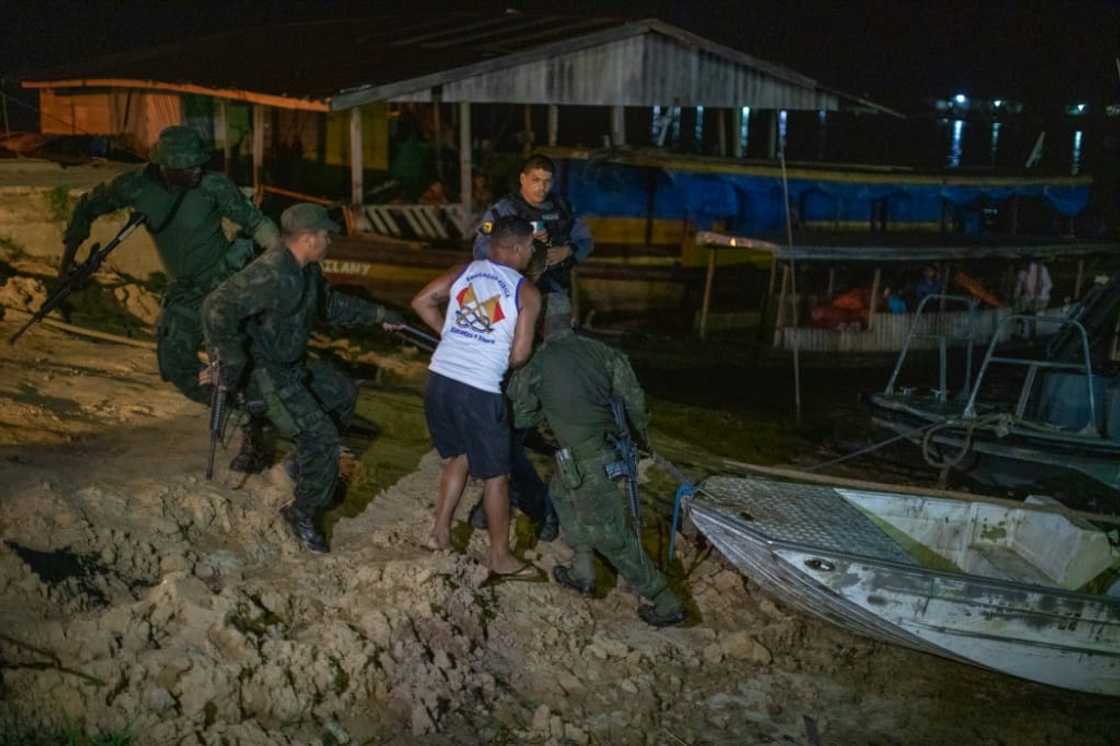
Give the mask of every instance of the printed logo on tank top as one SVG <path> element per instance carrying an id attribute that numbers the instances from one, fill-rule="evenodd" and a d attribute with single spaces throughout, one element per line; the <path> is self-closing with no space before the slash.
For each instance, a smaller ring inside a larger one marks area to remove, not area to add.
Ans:
<path id="1" fill-rule="evenodd" d="M 504 278 L 493 272 L 480 271 L 465 277 L 466 285 L 456 294 L 455 326 L 450 329 L 450 333 L 490 344 L 496 343 L 493 337 L 495 326 L 508 317 L 502 306 L 503 298 L 508 302 L 515 291 Z M 488 298 L 482 299 L 473 282 L 480 279 L 488 280 L 498 286 L 499 292 Z"/>

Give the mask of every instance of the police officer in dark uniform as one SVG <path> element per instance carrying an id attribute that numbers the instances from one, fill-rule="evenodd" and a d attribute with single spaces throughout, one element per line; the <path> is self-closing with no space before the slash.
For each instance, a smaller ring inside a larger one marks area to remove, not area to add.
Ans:
<path id="1" fill-rule="evenodd" d="M 474 245 L 474 259 L 489 258 L 490 231 L 496 220 L 508 216 L 522 217 L 534 226 L 534 264 L 530 266 L 529 273 L 543 269 L 536 283 L 543 296 L 554 293 L 570 296 L 572 268 L 592 254 L 593 244 L 591 233 L 585 223 L 574 216 L 571 206 L 564 198 L 552 191 L 555 164 L 547 157 L 536 153 L 524 162 L 519 177 L 519 189 L 494 203 L 483 215 Z M 539 539 L 551 542 L 558 534 L 558 520 L 546 485 L 529 462 L 524 446 L 526 431 L 515 431 L 512 453 L 511 494 L 514 504 L 541 522 Z M 471 512 L 471 522 L 478 528 L 485 527 L 485 515 L 478 504 Z"/>
<path id="2" fill-rule="evenodd" d="M 497 201 L 484 213 L 474 245 L 474 258 L 488 258 L 490 228 L 499 217 L 514 215 L 521 217 L 534 225 L 534 240 L 538 249 L 545 257 L 545 270 L 536 283 L 542 293 L 561 292 L 569 294 L 572 268 L 589 257 L 593 249 L 592 235 L 586 224 L 574 216 L 571 206 L 565 199 L 551 191 L 555 168 L 552 160 L 542 155 L 534 155 L 525 161 L 519 177 L 520 186 L 517 191 Z"/>

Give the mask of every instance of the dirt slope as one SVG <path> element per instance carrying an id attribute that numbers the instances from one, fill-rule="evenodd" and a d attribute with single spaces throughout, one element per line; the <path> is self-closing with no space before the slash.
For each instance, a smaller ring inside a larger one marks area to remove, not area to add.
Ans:
<path id="1" fill-rule="evenodd" d="M 699 556 L 686 544 L 685 563 L 698 622 L 690 628 L 655 631 L 636 621 L 634 596 L 618 585 L 603 599 L 583 600 L 549 583 L 486 586 L 480 564 L 483 537 L 473 536 L 465 553 L 431 553 L 422 549 L 439 462 L 429 453 L 414 471 L 377 496 L 363 513 L 335 524 L 332 554 L 316 558 L 299 551 L 276 516 L 292 488 L 279 468 L 246 480 L 203 481 L 207 415 L 157 379 L 151 353 L 38 329 L 14 348 L 0 347 L 0 714 L 32 722 L 74 720 L 93 730 L 129 730 L 139 743 L 566 743 L 631 744 L 805 743 L 814 727 L 822 744 L 1034 744 L 1111 743 L 1120 721 L 1113 701 L 1062 692 L 863 640 L 783 610 L 713 555 Z M 526 554 L 546 570 L 566 556 L 561 544 L 531 547 Z"/>

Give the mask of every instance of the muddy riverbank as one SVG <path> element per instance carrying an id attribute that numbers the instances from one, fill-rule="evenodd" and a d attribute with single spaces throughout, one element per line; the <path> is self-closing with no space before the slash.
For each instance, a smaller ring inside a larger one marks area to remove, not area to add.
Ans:
<path id="1" fill-rule="evenodd" d="M 865 640 L 783 608 L 701 543 L 683 540 L 673 580 L 688 593 L 693 619 L 687 628 L 654 631 L 636 620 L 636 598 L 612 574 L 601 598 L 581 599 L 548 582 L 488 585 L 479 559 L 486 540 L 460 523 L 455 551 L 432 553 L 422 548 L 439 468 L 422 425 L 423 354 L 377 337 L 325 344 L 319 351 L 363 380 L 359 427 L 346 438 L 362 464 L 346 499 L 330 514 L 332 554 L 310 557 L 287 535 L 276 511 L 290 498 L 291 483 L 279 467 L 243 480 L 220 470 L 216 482 L 205 482 L 206 412 L 158 380 L 152 353 L 41 328 L 0 353 L 0 725 L 8 731 L 77 724 L 86 733 L 126 734 L 139 744 L 411 743 L 674 744 L 807 743 L 814 732 L 821 744 L 1110 744 L 1120 723 L 1112 700 L 1059 691 Z M 836 447 L 825 424 L 855 417 L 843 408 L 796 425 L 781 385 L 783 371 L 661 369 L 634 354 L 651 394 L 655 444 L 699 476 L 725 457 L 784 462 L 814 459 Z M 546 571 L 568 557 L 563 544 L 537 544 L 524 517 L 516 527 L 517 552 Z M 807 410 L 856 385 L 823 373 L 806 380 Z M 650 498 L 665 494 L 664 478 L 644 464 Z M 118 325 L 143 325 L 118 307 Z M 0 322 L 4 337 L 17 326 L 11 317 Z"/>

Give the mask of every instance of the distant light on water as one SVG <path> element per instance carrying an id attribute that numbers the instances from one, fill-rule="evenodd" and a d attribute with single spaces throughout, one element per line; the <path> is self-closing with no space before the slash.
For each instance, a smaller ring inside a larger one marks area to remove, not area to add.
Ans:
<path id="1" fill-rule="evenodd" d="M 696 119 L 694 127 L 694 139 L 699 144 L 703 143 L 704 106 L 696 106 Z"/>
<path id="2" fill-rule="evenodd" d="M 996 109 L 1002 106 L 1003 101 L 999 99 L 997 99 L 993 101 L 993 105 Z"/>
<path id="3" fill-rule="evenodd" d="M 780 149 L 784 155 L 787 133 L 787 122 L 788 112 L 785 110 L 780 110 L 779 115 L 778 122 Z"/>
<path id="4" fill-rule="evenodd" d="M 661 121 L 661 106 L 656 105 L 652 107 L 651 138 L 651 141 L 655 144 L 657 143 L 660 130 Z"/>
<path id="5" fill-rule="evenodd" d="M 956 94 L 953 99 L 955 103 L 959 105 L 963 105 L 967 103 L 967 97 L 963 94 Z"/>
<path id="6" fill-rule="evenodd" d="M 677 106 L 671 107 L 671 135 L 673 144 L 678 144 L 680 141 L 681 117 L 681 107 Z"/>
<path id="7" fill-rule="evenodd" d="M 962 152 L 963 130 L 966 123 L 962 120 L 958 119 L 953 121 L 948 164 L 948 168 L 958 168 L 961 162 Z"/>
<path id="8" fill-rule="evenodd" d="M 1002 125 L 1000 122 L 993 122 L 991 134 L 991 161 L 993 166 L 997 163 L 998 147 L 999 136 Z"/>
<path id="9" fill-rule="evenodd" d="M 1081 167 L 1082 150 L 1083 130 L 1076 130 L 1073 136 L 1073 146 L 1072 157 L 1071 174 L 1075 176 L 1079 174 Z"/>

